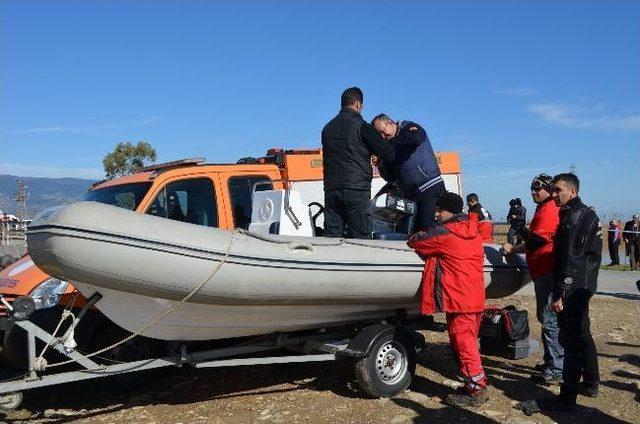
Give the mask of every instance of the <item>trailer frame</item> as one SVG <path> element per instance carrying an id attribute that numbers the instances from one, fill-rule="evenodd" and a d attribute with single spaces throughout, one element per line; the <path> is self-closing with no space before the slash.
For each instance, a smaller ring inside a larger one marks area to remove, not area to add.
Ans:
<path id="1" fill-rule="evenodd" d="M 14 301 L 8 317 L 0 318 L 2 326 L 8 333 L 14 326 L 22 329 L 27 335 L 28 371 L 21 376 L 0 382 L 0 409 L 17 409 L 23 400 L 22 392 L 37 388 L 169 367 L 181 367 L 206 368 L 348 360 L 361 365 L 371 354 L 385 354 L 384 363 L 391 365 L 381 375 L 379 367 L 360 365 L 360 372 L 377 374 L 381 382 L 378 388 L 372 387 L 362 389 L 369 395 L 375 397 L 388 396 L 405 389 L 409 383 L 415 367 L 414 353 L 425 346 L 424 337 L 416 329 L 439 329 L 429 327 L 429 323 L 406 320 L 406 315 L 399 311 L 396 322 L 391 324 L 386 321 L 367 326 L 356 331 L 349 331 L 344 328 L 320 329 L 313 334 L 303 335 L 296 333 L 278 333 L 261 337 L 255 342 L 244 342 L 227 347 L 190 351 L 187 342 L 178 342 L 173 353 L 162 357 L 105 365 L 94 361 L 91 354 L 84 354 L 76 350 L 74 344 L 69 342 L 69 329 L 60 338 L 43 329 L 28 319 L 33 311 L 32 298 L 22 297 Z M 82 369 L 46 373 L 49 365 L 36 351 L 36 340 L 40 340 Z M 101 299 L 101 294 L 97 293 L 92 296 L 73 320 L 72 327 L 77 326 L 88 310 Z M 282 350 L 295 351 L 294 355 L 284 355 L 245 357 L 236 357 Z M 399 384 L 388 384 L 390 373 L 404 373 Z M 369 382 L 376 375 L 362 377 Z M 373 352 L 377 345 L 381 352 Z M 399 363 L 405 368 L 398 368 Z"/>

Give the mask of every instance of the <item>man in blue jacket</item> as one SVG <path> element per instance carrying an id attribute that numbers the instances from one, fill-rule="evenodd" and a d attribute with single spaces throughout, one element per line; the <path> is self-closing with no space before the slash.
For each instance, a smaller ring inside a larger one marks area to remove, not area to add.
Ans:
<path id="1" fill-rule="evenodd" d="M 395 172 L 398 182 L 403 190 L 405 197 L 416 201 L 417 207 L 416 217 L 413 231 L 426 231 L 434 224 L 436 204 L 439 197 L 446 191 L 435 154 L 425 130 L 419 125 L 410 121 L 395 122 L 383 113 L 372 119 L 372 125 L 382 138 L 391 141 L 395 151 Z"/>

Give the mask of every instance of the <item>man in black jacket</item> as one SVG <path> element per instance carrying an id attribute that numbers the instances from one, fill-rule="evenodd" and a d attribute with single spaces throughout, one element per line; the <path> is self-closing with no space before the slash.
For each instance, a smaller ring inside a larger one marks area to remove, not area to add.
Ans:
<path id="1" fill-rule="evenodd" d="M 379 114 L 373 119 L 371 124 L 384 140 L 389 140 L 393 147 L 395 155 L 395 171 L 404 196 L 416 202 L 417 209 L 414 223 L 413 232 L 426 231 L 435 223 L 436 202 L 445 191 L 444 184 L 434 151 L 425 130 L 419 125 L 410 121 L 395 122 L 384 114 Z M 390 172 L 388 164 L 383 162 L 385 171 Z"/>
<path id="2" fill-rule="evenodd" d="M 578 392 L 593 397 L 597 396 L 599 383 L 599 374 L 596 347 L 590 331 L 589 310 L 589 301 L 597 289 L 597 280 L 599 268 L 601 262 L 602 236 L 599 218 L 593 209 L 583 204 L 578 196 L 579 180 L 573 173 L 556 175 L 553 180 L 553 197 L 560 210 L 560 222 L 554 243 L 554 294 L 551 309 L 558 314 L 558 322 L 560 329 L 559 339 L 565 350 L 563 374 L 563 382 L 557 406 L 569 410 L 575 408 Z M 582 375 L 583 382 L 579 383 Z"/>
<path id="3" fill-rule="evenodd" d="M 322 130 L 325 206 L 325 237 L 343 237 L 346 229 L 346 236 L 352 238 L 371 238 L 371 225 L 370 206 L 372 173 L 371 156 L 375 155 L 387 163 L 393 163 L 394 155 L 392 147 L 381 138 L 360 114 L 363 108 L 363 93 L 358 87 L 352 87 L 345 90 L 341 97 L 341 110 Z"/>
<path id="4" fill-rule="evenodd" d="M 623 231 L 623 238 L 625 242 L 626 253 L 629 257 L 629 261 L 631 270 L 637 269 L 640 262 L 640 215 L 634 214 L 632 220 L 625 223 Z"/>
<path id="5" fill-rule="evenodd" d="M 522 204 L 520 198 L 516 198 L 509 201 L 510 208 L 508 214 L 507 221 L 510 225 L 507 235 L 508 243 L 514 245 L 522 242 L 525 230 L 526 222 L 526 209 Z"/>

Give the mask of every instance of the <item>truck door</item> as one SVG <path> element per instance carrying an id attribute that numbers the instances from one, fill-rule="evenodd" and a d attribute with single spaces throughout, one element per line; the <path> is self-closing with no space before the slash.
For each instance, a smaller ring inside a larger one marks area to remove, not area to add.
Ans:
<path id="1" fill-rule="evenodd" d="M 219 227 L 219 221 L 216 194 L 213 181 L 205 176 L 193 178 L 170 181 L 157 192 L 146 213 L 151 215 L 194 224 L 211 227 Z"/>

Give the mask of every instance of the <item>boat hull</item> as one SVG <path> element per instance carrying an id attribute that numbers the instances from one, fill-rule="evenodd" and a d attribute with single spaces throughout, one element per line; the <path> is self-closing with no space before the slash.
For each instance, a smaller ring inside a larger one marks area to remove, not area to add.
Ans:
<path id="1" fill-rule="evenodd" d="M 135 213 L 92 202 L 81 202 L 43 213 L 32 225 L 28 236 L 29 250 L 36 265 L 51 275 L 71 281 L 86 298 L 99 291 L 103 296 L 97 307 L 110 319 L 129 331 L 137 331 L 193 292 L 189 300 L 142 334 L 150 337 L 168 340 L 202 340 L 244 336 L 331 326 L 392 316 L 400 308 L 416 314 L 423 261 L 401 241 L 361 240 L 267 236 L 208 228 Z M 514 258 L 510 264 L 498 253 L 497 246 L 487 245 L 485 249 L 485 282 L 488 297 L 503 297 L 516 291 L 530 280 L 522 258 Z"/>

